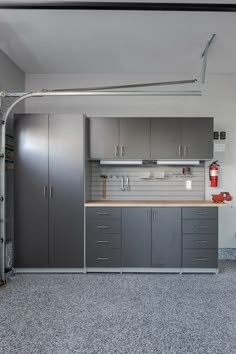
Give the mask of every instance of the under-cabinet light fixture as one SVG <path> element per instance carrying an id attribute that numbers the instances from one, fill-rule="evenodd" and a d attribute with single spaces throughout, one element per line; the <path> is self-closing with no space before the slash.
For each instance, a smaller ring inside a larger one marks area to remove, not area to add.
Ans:
<path id="1" fill-rule="evenodd" d="M 142 165 L 142 160 L 100 160 L 100 164 L 103 165 Z"/>
<path id="2" fill-rule="evenodd" d="M 157 160 L 157 165 L 199 165 L 200 163 L 200 161 L 198 160 Z"/>

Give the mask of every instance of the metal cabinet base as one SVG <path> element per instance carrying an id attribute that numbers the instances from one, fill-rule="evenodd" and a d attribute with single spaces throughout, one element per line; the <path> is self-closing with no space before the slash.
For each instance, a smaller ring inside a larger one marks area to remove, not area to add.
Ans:
<path id="1" fill-rule="evenodd" d="M 200 274 L 204 273 L 209 274 L 218 274 L 219 270 L 218 268 L 128 268 L 107 268 L 89 267 L 84 271 L 87 273 L 121 273 L 119 274 L 128 273 L 134 273 L 165 274 L 180 274 L 180 275 L 185 273 L 194 274 Z"/>

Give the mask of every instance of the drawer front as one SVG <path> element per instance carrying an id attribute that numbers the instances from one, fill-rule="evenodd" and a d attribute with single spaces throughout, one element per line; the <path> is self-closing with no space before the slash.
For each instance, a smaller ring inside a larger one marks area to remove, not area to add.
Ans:
<path id="1" fill-rule="evenodd" d="M 182 267 L 185 268 L 217 268 L 218 266 L 218 250 L 216 249 L 184 249 L 182 253 Z"/>
<path id="2" fill-rule="evenodd" d="M 95 249 L 96 250 L 115 249 L 120 249 L 121 245 L 121 238 L 119 234 L 105 234 L 103 235 L 99 234 L 95 234 L 97 235 L 92 234 L 91 237 L 88 234 L 87 241 L 87 250 Z"/>
<path id="3" fill-rule="evenodd" d="M 94 250 L 87 251 L 86 263 L 87 267 L 120 267 L 121 265 L 121 256 L 120 249 L 106 249 L 106 250 L 98 252 Z"/>
<path id="4" fill-rule="evenodd" d="M 216 207 L 188 207 L 190 208 L 187 207 L 183 208 L 182 209 L 182 218 L 185 219 L 212 219 L 217 220 L 218 216 L 218 208 Z"/>
<path id="5" fill-rule="evenodd" d="M 218 248 L 218 235 L 216 234 L 183 234 L 182 241 L 182 248 L 185 249 L 205 249 L 210 248 L 215 249 L 213 248 Z"/>
<path id="6" fill-rule="evenodd" d="M 87 207 L 86 209 L 86 213 L 88 220 L 97 219 L 95 220 L 112 219 L 120 219 L 121 215 L 121 210 L 120 208 L 112 207 Z"/>
<path id="7" fill-rule="evenodd" d="M 182 232 L 188 234 L 217 234 L 218 232 L 218 222 L 215 220 L 183 220 L 182 223 Z"/>
<path id="8" fill-rule="evenodd" d="M 120 234 L 121 229 L 120 220 L 87 220 L 87 235 L 98 234 L 110 234 L 115 233 Z"/>

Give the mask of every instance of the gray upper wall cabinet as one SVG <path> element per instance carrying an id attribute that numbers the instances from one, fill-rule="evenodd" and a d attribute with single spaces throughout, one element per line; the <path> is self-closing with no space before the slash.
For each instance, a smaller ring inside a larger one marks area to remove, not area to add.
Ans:
<path id="1" fill-rule="evenodd" d="M 93 159 L 172 159 L 192 159 L 205 160 L 213 158 L 213 118 L 119 118 L 92 118 L 90 121 L 90 158 Z"/>
<path id="2" fill-rule="evenodd" d="M 159 118 L 151 120 L 151 159 L 192 159 L 205 160 L 213 158 L 213 118 Z"/>
<path id="3" fill-rule="evenodd" d="M 155 119 L 151 119 L 151 159 L 177 159 L 181 158 L 181 120 L 177 118 L 157 118 Z"/>
<path id="4" fill-rule="evenodd" d="M 90 158 L 95 159 L 113 159 L 118 157 L 120 153 L 119 142 L 119 118 L 94 118 L 89 120 L 90 132 L 89 137 L 90 135 Z"/>
<path id="5" fill-rule="evenodd" d="M 120 158 L 129 159 L 145 159 L 150 156 L 150 119 L 133 118 L 125 118 L 120 120 L 120 141 L 119 139 L 120 145 Z"/>
<path id="6" fill-rule="evenodd" d="M 92 118 L 90 121 L 90 158 L 95 159 L 147 159 L 150 155 L 150 120 L 143 118 Z"/>
<path id="7" fill-rule="evenodd" d="M 187 118 L 182 120 L 182 159 L 213 159 L 213 118 Z"/>

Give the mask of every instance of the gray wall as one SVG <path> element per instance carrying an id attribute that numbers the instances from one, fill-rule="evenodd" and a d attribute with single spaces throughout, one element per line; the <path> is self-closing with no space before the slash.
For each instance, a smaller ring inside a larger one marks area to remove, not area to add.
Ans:
<path id="1" fill-rule="evenodd" d="M 200 166 L 191 166 L 191 174 L 185 177 L 182 173 L 182 166 L 138 166 L 104 166 L 99 164 L 99 162 L 91 162 L 92 165 L 90 178 L 91 184 L 91 200 L 97 200 L 102 199 L 102 180 L 101 175 L 106 175 L 107 177 L 106 183 L 107 187 L 106 199 L 111 200 L 133 200 L 137 199 L 142 200 L 200 200 L 204 199 L 205 191 L 205 182 L 204 163 Z M 121 179 L 123 176 L 126 183 L 127 175 L 129 178 L 130 190 L 121 191 Z M 192 190 L 186 190 L 186 180 L 191 180 L 192 184 Z"/>

